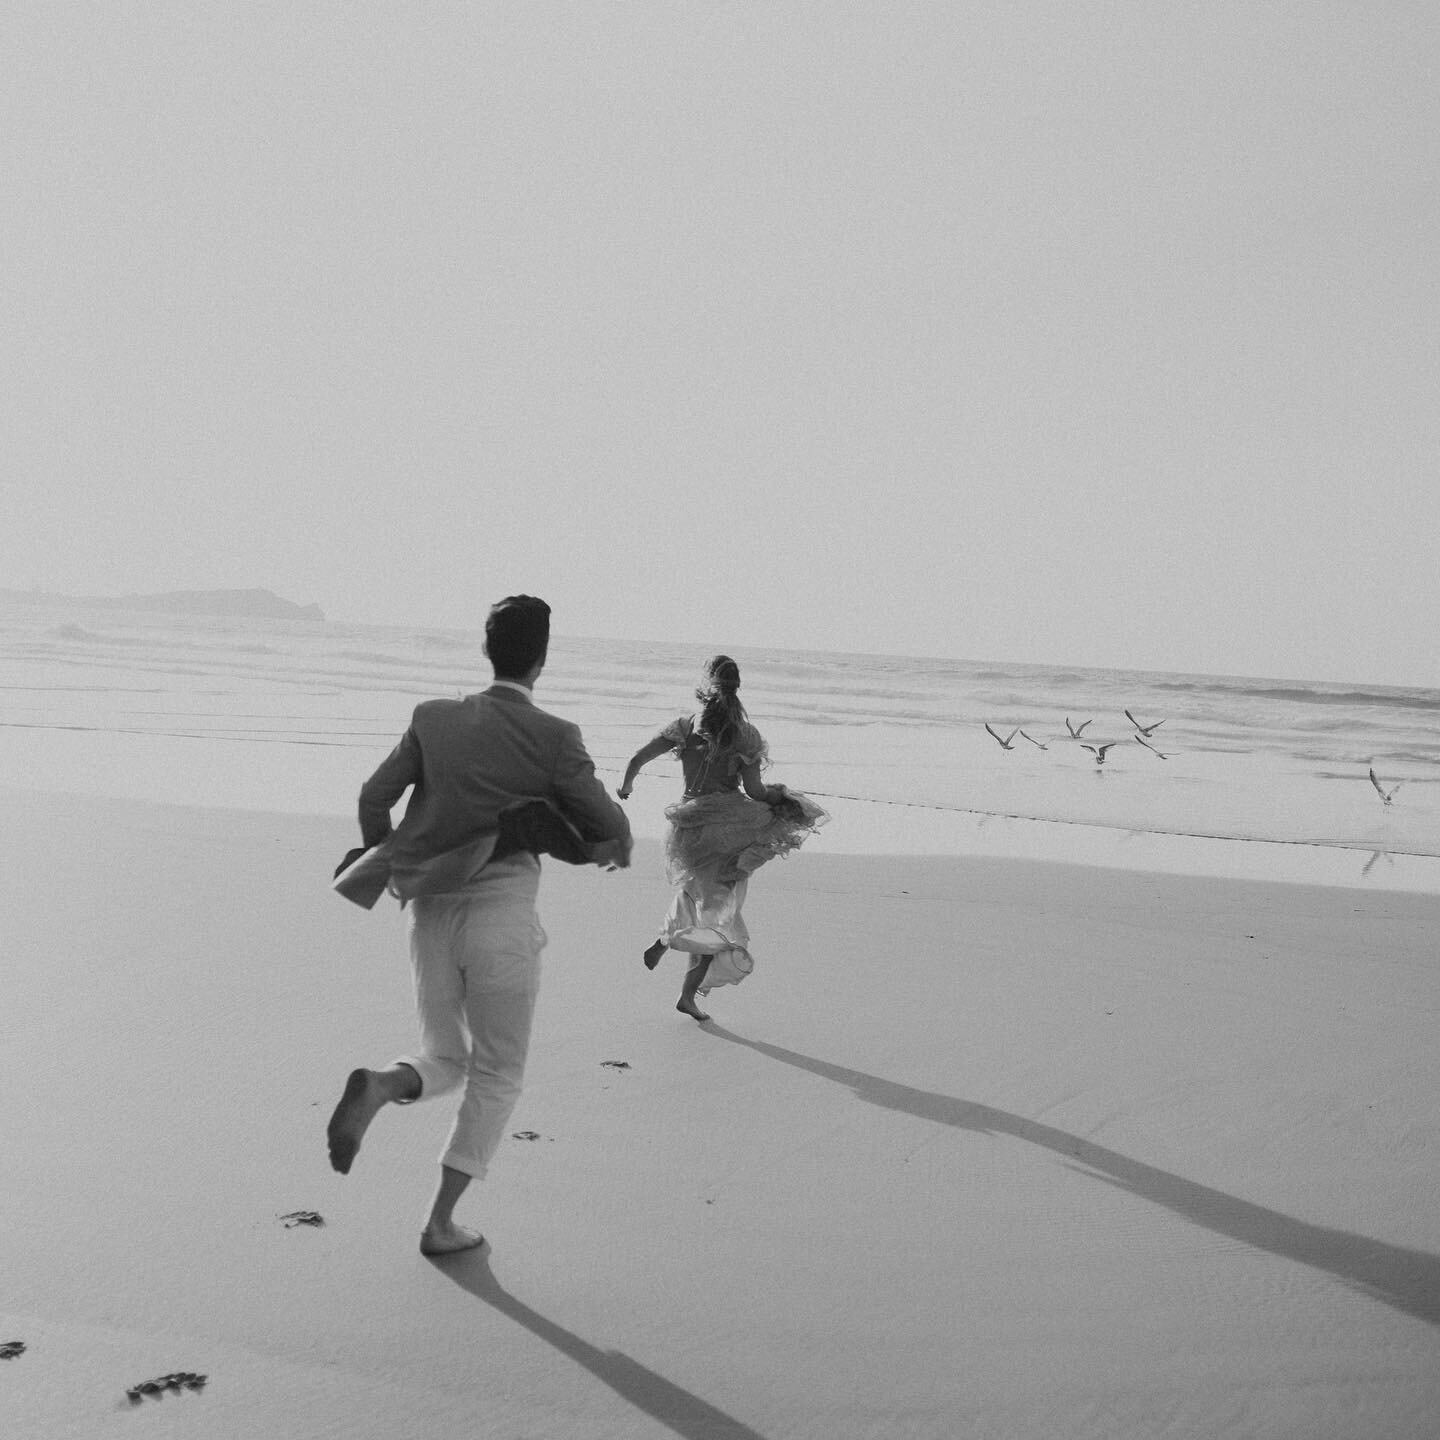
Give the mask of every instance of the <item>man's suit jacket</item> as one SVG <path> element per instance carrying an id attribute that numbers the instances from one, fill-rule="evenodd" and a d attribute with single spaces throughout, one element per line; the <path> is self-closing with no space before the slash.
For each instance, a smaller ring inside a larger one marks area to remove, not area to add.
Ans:
<path id="1" fill-rule="evenodd" d="M 405 735 L 362 787 L 358 809 L 363 842 L 370 847 L 386 841 L 392 877 L 413 877 L 399 888 L 412 894 L 454 885 L 456 865 L 463 869 L 466 847 L 478 847 L 474 860 L 483 865 L 505 809 L 524 799 L 551 801 L 589 842 L 615 842 L 610 852 L 628 855 L 628 817 L 598 781 L 577 725 L 539 709 L 524 692 L 504 685 L 456 700 L 431 700 L 417 706 Z M 403 819 L 391 836 L 390 812 L 408 787 L 414 787 Z"/>

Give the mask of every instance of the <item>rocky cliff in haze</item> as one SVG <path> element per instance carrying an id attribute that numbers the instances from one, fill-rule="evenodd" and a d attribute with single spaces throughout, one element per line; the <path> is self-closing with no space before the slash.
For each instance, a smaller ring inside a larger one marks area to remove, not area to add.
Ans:
<path id="1" fill-rule="evenodd" d="M 59 595 L 37 590 L 25 591 L 0 589 L 0 603 L 70 604 L 98 608 L 277 619 L 324 620 L 323 612 L 317 604 L 302 605 L 284 599 L 264 588 L 165 592 L 107 597 Z"/>

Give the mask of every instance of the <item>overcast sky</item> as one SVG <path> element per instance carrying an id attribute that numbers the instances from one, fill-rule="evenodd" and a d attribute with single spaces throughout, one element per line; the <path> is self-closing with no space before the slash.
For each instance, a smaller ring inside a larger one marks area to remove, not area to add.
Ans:
<path id="1" fill-rule="evenodd" d="M 1440 685 L 1440 185 L 1440 9 L 1430 0 L 1114 0 L 494 4 L 29 0 L 1 17 L 0 160 L 4 167 L 1 585 L 89 593 L 261 585 L 339 619 L 470 628 L 493 597 L 520 589 L 548 597 L 565 634 Z"/>

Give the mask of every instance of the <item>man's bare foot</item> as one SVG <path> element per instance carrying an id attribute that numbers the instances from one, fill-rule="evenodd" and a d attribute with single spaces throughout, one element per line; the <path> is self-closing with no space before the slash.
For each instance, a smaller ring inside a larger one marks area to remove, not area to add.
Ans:
<path id="1" fill-rule="evenodd" d="M 663 940 L 658 940 L 643 952 L 643 963 L 647 969 L 654 970 L 656 966 L 668 947 Z"/>
<path id="2" fill-rule="evenodd" d="M 711 1017 L 697 1007 L 693 1000 L 682 998 L 676 1005 L 676 1010 L 690 1016 L 698 1022 L 708 1021 Z"/>
<path id="3" fill-rule="evenodd" d="M 480 1247 L 485 1244 L 485 1236 L 452 1223 L 445 1226 L 427 1226 L 422 1232 L 420 1243 L 420 1252 L 428 1257 L 452 1254 Z"/>
<path id="4" fill-rule="evenodd" d="M 361 1068 L 353 1071 L 348 1078 L 345 1089 L 327 1127 L 327 1138 L 332 1168 L 343 1174 L 348 1173 L 370 1122 L 387 1101 L 376 1072 Z"/>

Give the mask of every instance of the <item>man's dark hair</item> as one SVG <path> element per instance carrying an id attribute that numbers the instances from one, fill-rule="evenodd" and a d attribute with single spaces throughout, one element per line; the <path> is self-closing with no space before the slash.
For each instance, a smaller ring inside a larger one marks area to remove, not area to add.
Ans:
<path id="1" fill-rule="evenodd" d="M 541 599 L 527 595 L 507 596 L 492 606 L 485 623 L 486 651 L 497 678 L 514 679 L 525 675 L 538 663 L 545 659 L 548 647 L 550 607 Z"/>

